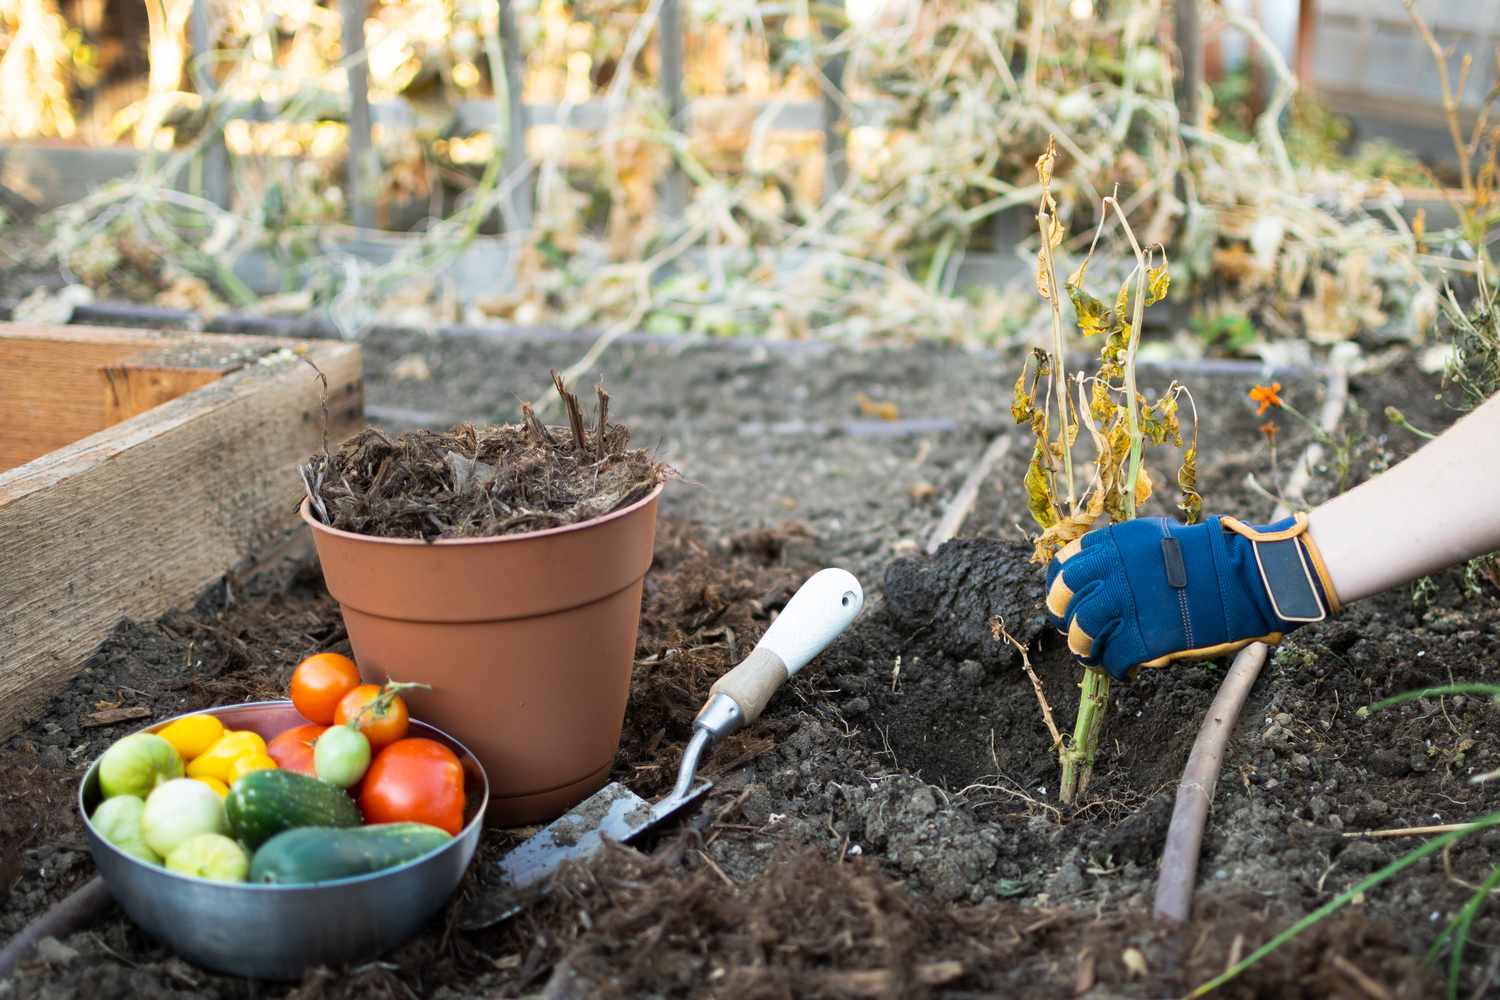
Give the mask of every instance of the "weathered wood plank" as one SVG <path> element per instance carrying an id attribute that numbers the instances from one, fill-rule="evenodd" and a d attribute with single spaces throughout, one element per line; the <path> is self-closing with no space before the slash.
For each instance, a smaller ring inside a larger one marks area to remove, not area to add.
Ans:
<path id="1" fill-rule="evenodd" d="M 155 339 L 216 349 L 262 347 L 261 357 L 194 391 L 0 475 L 0 536 L 6 547 L 0 576 L 0 738 L 13 732 L 75 673 L 97 645 L 123 617 L 150 619 L 191 600 L 227 572 L 283 545 L 300 527 L 293 510 L 300 488 L 295 466 L 322 444 L 321 389 L 304 356 L 328 375 L 329 439 L 349 434 L 363 418 L 360 348 L 329 341 L 301 342 L 256 338 L 159 334 Z M 85 343 L 115 336 L 137 351 L 128 330 L 81 331 L 70 328 L 57 336 Z M 37 339 L 39 330 L 0 324 L 0 339 Z"/>
<path id="2" fill-rule="evenodd" d="M 140 414 L 218 380 L 226 373 L 211 369 L 163 367 L 127 362 L 119 365 L 105 366 L 100 370 L 109 390 L 105 393 L 106 425 L 111 425 Z"/>
<path id="3" fill-rule="evenodd" d="M 106 427 L 105 395 L 99 372 L 103 366 L 116 364 L 140 348 L 130 344 L 69 343 L 20 337 L 0 339 L 0 469 L 10 468 L 33 459 Z"/>
<path id="4" fill-rule="evenodd" d="M 105 328 L 14 325 L 0 339 L 0 471 L 27 462 L 208 383 L 274 347 L 240 337 L 185 341 L 182 334 Z M 202 345 L 183 352 L 189 343 Z"/>

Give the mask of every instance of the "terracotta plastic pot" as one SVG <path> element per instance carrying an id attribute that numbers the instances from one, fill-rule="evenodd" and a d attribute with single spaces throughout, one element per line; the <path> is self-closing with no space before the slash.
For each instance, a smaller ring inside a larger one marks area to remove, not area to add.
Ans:
<path id="1" fill-rule="evenodd" d="M 525 825 L 554 818 L 605 784 L 619 743 L 634 657 L 644 576 L 652 560 L 659 485 L 648 497 L 620 511 L 579 525 L 508 536 L 428 542 L 367 536 L 334 529 L 316 521 L 303 501 L 301 515 L 311 526 L 327 587 L 340 606 L 362 677 L 373 683 L 392 679 L 430 684 L 407 695 L 413 715 L 455 735 L 475 753 L 487 771 L 491 790 L 487 819 L 492 825 Z"/>

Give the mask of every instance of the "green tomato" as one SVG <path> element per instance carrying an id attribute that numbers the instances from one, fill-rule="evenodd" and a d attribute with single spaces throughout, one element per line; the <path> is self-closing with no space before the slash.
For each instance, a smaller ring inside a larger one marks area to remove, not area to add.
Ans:
<path id="1" fill-rule="evenodd" d="M 158 786 L 146 800 L 143 815 L 143 828 L 146 844 L 159 855 L 169 858 L 173 851 L 184 842 L 202 833 L 223 833 L 227 827 L 224 805 L 215 792 L 204 783 L 191 778 L 178 778 Z"/>
<path id="2" fill-rule="evenodd" d="M 318 737 L 314 745 L 314 768 L 318 778 L 337 787 L 348 788 L 359 782 L 368 768 L 371 758 L 371 748 L 368 738 L 360 731 L 344 725 L 330 727 Z"/>
<path id="3" fill-rule="evenodd" d="M 218 833 L 202 833 L 189 838 L 177 846 L 166 859 L 166 869 L 177 873 L 220 882 L 244 882 L 249 872 L 249 859 L 245 851 L 233 840 Z"/>
<path id="4" fill-rule="evenodd" d="M 119 795 L 132 795 L 145 799 L 159 784 L 184 776 L 183 761 L 174 747 L 160 736 L 149 733 L 135 733 L 117 740 L 106 750 L 99 763 L 99 779 L 101 792 L 106 799 Z"/>
<path id="5" fill-rule="evenodd" d="M 122 795 L 104 800 L 96 809 L 90 820 L 98 833 L 107 841 L 125 853 L 151 864 L 161 864 L 162 858 L 145 843 L 143 828 L 143 817 L 145 802 L 137 796 Z"/>

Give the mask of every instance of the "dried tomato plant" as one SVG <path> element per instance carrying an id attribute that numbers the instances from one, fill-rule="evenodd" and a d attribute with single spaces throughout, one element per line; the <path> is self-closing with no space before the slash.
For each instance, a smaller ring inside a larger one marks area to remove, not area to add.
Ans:
<path id="1" fill-rule="evenodd" d="M 1028 510 L 1041 531 L 1035 538 L 1034 562 L 1046 563 L 1059 549 L 1098 525 L 1131 519 L 1155 488 L 1142 460 L 1146 445 L 1184 444 L 1179 408 L 1182 397 L 1192 406 L 1191 395 L 1175 379 L 1156 400 L 1148 400 L 1136 387 L 1136 358 L 1146 309 L 1165 298 L 1171 283 L 1164 249 L 1159 244 L 1142 249 L 1116 197 L 1104 197 L 1098 227 L 1086 256 L 1064 283 L 1081 337 L 1102 339 L 1094 372 L 1068 372 L 1055 254 L 1066 233 L 1050 190 L 1056 159 L 1056 147 L 1051 143 L 1036 164 L 1042 191 L 1037 217 L 1040 236 L 1036 288 L 1051 310 L 1052 332 L 1050 350 L 1034 349 L 1016 381 L 1011 416 L 1031 428 L 1035 445 L 1024 481 Z M 1082 683 L 1083 693 L 1072 739 L 1058 746 L 1063 775 L 1059 795 L 1067 802 L 1088 786 L 1108 698 L 1109 676 L 1101 670 L 1088 669 Z M 1116 218 L 1137 260 L 1110 305 L 1087 292 L 1085 275 L 1109 218 Z M 1197 489 L 1197 421 L 1195 412 L 1192 431 L 1176 477 L 1182 494 L 1180 508 L 1189 524 L 1200 516 L 1202 501 Z M 1073 449 L 1086 429 L 1095 457 L 1087 467 L 1074 462 Z M 1080 468 L 1088 468 L 1087 481 L 1081 481 Z"/>

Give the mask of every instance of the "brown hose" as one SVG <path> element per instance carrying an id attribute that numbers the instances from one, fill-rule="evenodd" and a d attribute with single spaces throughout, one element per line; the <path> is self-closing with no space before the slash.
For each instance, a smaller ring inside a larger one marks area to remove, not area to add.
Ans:
<path id="1" fill-rule="evenodd" d="M 1178 788 L 1160 866 L 1154 912 L 1158 920 L 1174 923 L 1184 923 L 1189 916 L 1202 837 L 1221 767 L 1227 742 L 1248 694 L 1266 660 L 1268 646 L 1255 642 L 1236 656 L 1209 709 L 1190 754 Z"/>
<path id="2" fill-rule="evenodd" d="M 1267 658 L 1268 646 L 1257 642 L 1243 649 L 1235 658 L 1205 718 L 1188 759 L 1179 786 L 1162 856 L 1153 912 L 1159 921 L 1181 924 L 1190 916 L 1202 838 L 1228 741 L 1246 699 Z M 1324 432 L 1331 434 L 1341 417 L 1348 395 L 1347 374 L 1336 368 L 1329 373 L 1324 403 L 1317 422 Z M 1288 481 L 1284 495 L 1299 499 L 1316 465 L 1323 459 L 1323 446 L 1315 441 L 1307 448 Z M 1286 517 L 1291 511 L 1281 503 L 1271 519 Z"/>
<path id="3" fill-rule="evenodd" d="M 28 924 L 10 940 L 0 952 L 0 981 L 8 978 L 42 939 L 49 937 L 62 938 L 87 926 L 105 912 L 112 900 L 109 890 L 101 877 L 95 876 Z"/>

